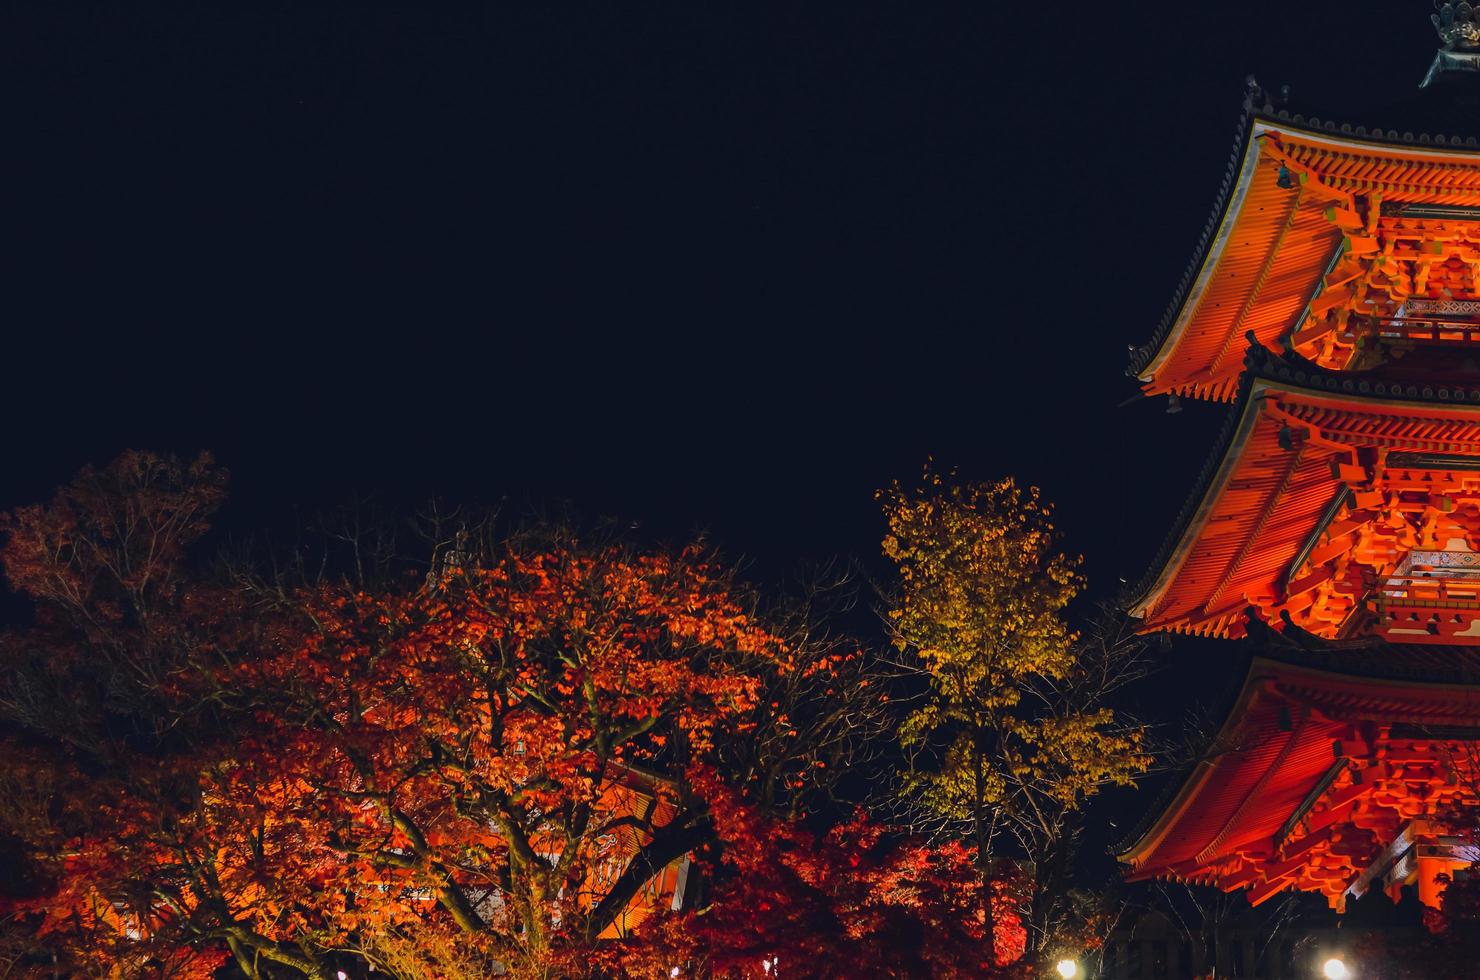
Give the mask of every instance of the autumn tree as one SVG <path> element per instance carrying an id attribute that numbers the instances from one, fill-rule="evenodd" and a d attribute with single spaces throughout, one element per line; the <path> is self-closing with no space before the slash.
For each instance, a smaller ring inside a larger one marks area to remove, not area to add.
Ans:
<path id="1" fill-rule="evenodd" d="M 713 896 L 703 912 L 668 920 L 646 942 L 652 960 L 647 976 L 819 980 L 832 977 L 973 978 L 1020 976 L 1016 966 L 1025 946 L 1026 932 L 1014 911 L 1018 881 L 1005 876 L 994 884 L 995 942 L 988 944 L 971 850 L 956 841 L 935 844 L 888 829 L 862 811 L 822 831 L 774 815 L 750 803 L 713 774 L 696 773 L 697 782 L 707 787 L 718 838 L 702 852 L 711 871 Z"/>
<path id="2" fill-rule="evenodd" d="M 889 598 L 888 620 L 896 645 L 915 659 L 927 692 L 906 717 L 898 735 L 909 759 L 904 778 L 910 799 L 943 827 L 956 829 L 974 843 L 978 871 L 986 883 L 994 877 L 997 838 L 1005 832 L 1033 864 L 1032 944 L 1041 951 L 1048 937 L 1053 902 L 1065 876 L 1079 816 L 1086 802 L 1107 786 L 1127 785 L 1150 764 L 1141 728 L 1124 722 L 1105 702 L 1109 693 L 1134 676 L 1139 644 L 1111 621 L 1082 636 L 1070 626 L 1066 611 L 1083 586 L 1078 561 L 1060 552 L 1049 506 L 1035 488 L 1023 488 L 1010 478 L 991 483 L 955 483 L 927 469 L 922 485 L 911 489 L 897 483 L 878 494 L 888 526 L 882 549 L 898 568 L 898 583 Z"/>
<path id="3" fill-rule="evenodd" d="M 225 492 L 225 474 L 204 456 L 190 462 L 128 452 L 105 468 L 86 468 L 47 505 L 20 508 L 0 519 L 4 540 L 0 555 L 9 587 L 36 605 L 32 626 L 0 634 L 0 811 L 15 888 L 0 911 L 36 939 L 51 971 L 208 975 L 225 956 L 219 943 L 155 943 L 141 923 L 162 905 L 135 864 L 178 840 L 183 816 L 195 808 L 194 761 L 222 739 L 219 713 L 207 702 L 184 709 L 177 696 L 181 680 L 228 648 L 247 643 L 263 624 L 232 615 L 230 597 L 202 595 L 183 568 L 183 556 L 204 533 Z M 19 967 L 36 962 L 33 948 L 17 958 Z M 83 879 L 107 883 L 99 889 L 83 888 Z"/>
<path id="4" fill-rule="evenodd" d="M 766 827 L 778 841 L 826 840 L 808 825 L 830 807 L 848 770 L 867 759 L 889 718 L 877 657 L 820 627 L 808 609 L 771 610 L 704 546 L 647 550 L 554 527 L 511 536 L 464 524 L 433 551 L 432 571 L 397 556 L 389 534 L 339 533 L 352 558 L 208 572 L 186 560 L 224 494 L 225 475 L 213 466 L 131 453 L 104 470 L 87 470 L 50 503 L 11 514 L 1 556 L 11 586 L 35 604 L 34 622 L 0 639 L 1 813 L 27 887 L 0 897 L 0 915 L 41 941 L 17 960 L 53 972 L 205 977 L 227 961 L 248 978 L 333 977 L 339 969 L 373 969 L 397 977 L 620 975 L 644 943 L 624 938 L 641 920 L 639 894 L 680 857 L 703 848 L 730 869 L 726 895 L 750 894 L 747 827 Z M 952 897 L 948 857 L 870 847 L 877 881 L 900 882 L 895 918 L 940 916 Z M 863 887 L 827 859 L 792 877 L 802 891 L 842 897 Z"/>
<path id="5" fill-rule="evenodd" d="M 375 891 L 358 938 L 369 956 L 393 954 L 398 944 L 428 950 L 442 933 L 455 932 L 513 974 L 575 969 L 653 875 L 699 844 L 712 831 L 704 801 L 689 790 L 681 775 L 698 760 L 712 758 L 717 731 L 743 729 L 761 690 L 759 662 L 790 670 L 789 650 L 756 619 L 726 572 L 693 548 L 674 554 L 646 554 L 564 540 L 529 548 L 512 543 L 495 562 L 460 569 L 435 587 L 385 596 L 329 591 L 309 607 L 318 629 L 307 646 L 243 667 L 242 687 L 277 693 L 262 714 L 264 771 L 243 767 L 231 776 L 247 784 L 228 796 L 238 801 L 272 778 L 323 835 L 316 849 L 323 867 L 290 875 L 330 893 L 354 894 L 357 909 L 332 908 L 335 924 L 359 923 L 363 892 Z M 615 846 L 630 835 L 644 842 L 632 856 Z"/>

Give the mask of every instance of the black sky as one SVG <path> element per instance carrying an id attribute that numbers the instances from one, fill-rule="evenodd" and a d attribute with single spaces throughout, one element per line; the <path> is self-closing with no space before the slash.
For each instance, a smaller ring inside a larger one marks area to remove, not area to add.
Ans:
<path id="1" fill-rule="evenodd" d="M 1199 403 L 1172 417 L 1152 401 L 1116 408 L 1137 390 L 1123 374 L 1127 345 L 1149 337 L 1190 255 L 1228 163 L 1246 74 L 1340 120 L 1412 94 L 1435 49 L 1425 2 L 1040 4 L 995 2 L 346 4 L 34 1 L 0 12 L 3 317 L 0 321 L 0 509 L 41 499 L 85 462 L 102 463 L 126 447 L 213 453 L 234 472 L 227 528 L 283 527 L 300 514 L 368 491 L 398 503 L 435 495 L 529 506 L 568 500 L 581 514 L 634 520 L 652 537 L 680 538 L 700 528 L 766 580 L 840 553 L 878 565 L 874 489 L 934 458 L 975 478 L 1010 473 L 1045 487 L 1100 596 L 1142 576 L 1193 484 L 1223 410 Z M 1181 645 L 1143 699 L 1144 713 L 1175 725 L 1191 701 L 1226 698 L 1241 669 L 1218 645 Z M 1146 793 L 1125 797 L 1089 843 L 1098 853 L 1148 806 Z"/>
<path id="2" fill-rule="evenodd" d="M 568 499 L 583 514 L 621 516 L 664 538 L 701 528 L 767 578 L 837 553 L 875 561 L 879 524 L 871 491 L 934 458 L 975 478 L 1011 473 L 1046 488 L 1100 595 L 1141 576 L 1194 482 L 1222 410 L 1198 404 L 1173 417 L 1150 401 L 1127 407 L 1126 347 L 1150 335 L 1189 257 L 1229 159 L 1246 74 L 1341 119 L 1411 94 L 1435 50 L 1426 2 L 1041 4 L 992 2 L 351 4 L 164 2 L 129 4 L 35 0 L 0 14 L 6 260 L 0 372 L 0 509 L 40 499 L 78 467 L 129 447 L 214 452 L 235 474 L 231 527 L 270 526 L 359 492 L 537 503 Z M 1205 666 L 1200 652 L 1167 675 L 1155 710 L 1173 718 Z"/>

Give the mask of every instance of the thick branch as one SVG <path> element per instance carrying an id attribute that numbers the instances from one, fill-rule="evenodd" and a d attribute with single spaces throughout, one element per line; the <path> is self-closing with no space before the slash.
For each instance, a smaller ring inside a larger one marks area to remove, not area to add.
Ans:
<path id="1" fill-rule="evenodd" d="M 451 879 L 451 873 L 440 862 L 436 861 L 424 836 L 412 820 L 399 810 L 392 810 L 391 815 L 395 825 L 406 837 L 419 858 L 437 867 L 443 876 L 444 883 L 436 891 L 437 900 L 450 914 L 460 929 L 466 932 L 480 932 L 488 927 L 460 888 Z"/>
<path id="2" fill-rule="evenodd" d="M 657 830 L 649 843 L 635 855 L 607 893 L 587 917 L 585 931 L 588 940 L 593 941 L 624 912 L 642 887 L 669 864 L 714 838 L 714 826 L 707 816 L 695 815 L 686 821 L 669 823 Z"/>

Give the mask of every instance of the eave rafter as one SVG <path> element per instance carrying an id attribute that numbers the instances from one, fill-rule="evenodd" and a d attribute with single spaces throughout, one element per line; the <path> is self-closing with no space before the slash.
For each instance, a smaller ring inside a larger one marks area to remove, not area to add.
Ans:
<path id="1" fill-rule="evenodd" d="M 1262 792 L 1270 781 L 1279 771 L 1298 742 L 1303 729 L 1308 719 L 1308 712 L 1303 712 L 1285 739 L 1279 752 L 1239 804 L 1230 814 L 1212 840 L 1197 853 L 1194 860 L 1201 864 L 1207 864 L 1220 854 L 1229 836 L 1238 826 L 1250 808 L 1257 805 Z"/>

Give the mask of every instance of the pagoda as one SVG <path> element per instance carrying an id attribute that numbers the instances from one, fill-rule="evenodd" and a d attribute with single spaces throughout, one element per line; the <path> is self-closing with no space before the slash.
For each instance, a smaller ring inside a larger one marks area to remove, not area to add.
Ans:
<path id="1" fill-rule="evenodd" d="M 1352 897 L 1414 885 L 1425 904 L 1437 904 L 1445 874 L 1476 861 L 1472 830 L 1480 824 L 1480 141 L 1480 13 L 1466 4 L 1437 3 L 1433 21 L 1443 45 L 1412 98 L 1349 123 L 1300 114 L 1250 81 L 1237 142 L 1213 216 L 1163 323 L 1149 344 L 1132 351 L 1132 370 L 1147 395 L 1225 403 L 1228 418 L 1208 465 L 1132 609 L 1144 629 L 1226 639 L 1250 647 L 1251 665 L 1235 704 L 1204 756 L 1120 853 L 1131 879 L 1168 878 L 1246 891 L 1254 904 L 1290 889 L 1320 892 L 1339 910 Z"/>

